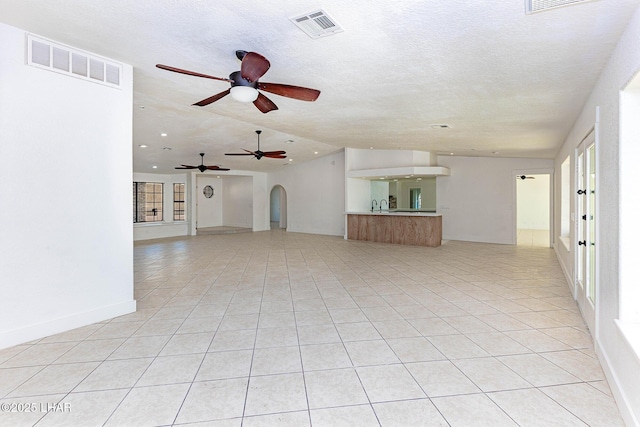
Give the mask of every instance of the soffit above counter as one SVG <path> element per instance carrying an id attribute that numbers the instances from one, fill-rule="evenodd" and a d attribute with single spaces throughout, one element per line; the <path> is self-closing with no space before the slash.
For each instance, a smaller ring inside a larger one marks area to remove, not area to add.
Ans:
<path id="1" fill-rule="evenodd" d="M 439 166 L 406 166 L 402 167 L 382 168 L 353 170 L 347 171 L 347 177 L 350 178 L 375 179 L 400 179 L 422 177 L 449 176 L 450 174 L 450 168 Z"/>

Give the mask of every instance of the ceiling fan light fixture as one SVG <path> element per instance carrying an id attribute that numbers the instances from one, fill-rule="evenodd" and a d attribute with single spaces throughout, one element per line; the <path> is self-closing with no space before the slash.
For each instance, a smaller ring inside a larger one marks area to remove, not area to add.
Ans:
<path id="1" fill-rule="evenodd" d="M 232 97 L 236 100 L 240 102 L 251 102 L 255 101 L 258 97 L 259 93 L 255 88 L 248 86 L 235 86 L 230 89 L 230 93 Z"/>

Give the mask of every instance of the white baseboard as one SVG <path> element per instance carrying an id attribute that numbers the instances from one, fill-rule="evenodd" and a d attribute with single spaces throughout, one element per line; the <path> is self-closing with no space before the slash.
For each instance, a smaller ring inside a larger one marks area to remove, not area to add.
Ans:
<path id="1" fill-rule="evenodd" d="M 566 280 L 571 293 L 574 299 L 576 298 L 575 292 L 575 288 L 573 278 L 571 273 L 567 270 L 567 266 L 563 263 L 562 258 L 558 252 L 558 246 L 556 242 L 553 247 L 556 257 L 565 277 Z"/>
<path id="2" fill-rule="evenodd" d="M 107 306 L 84 312 L 78 313 L 60 318 L 39 323 L 8 331 L 0 332 L 0 349 L 10 347 L 46 337 L 73 329 L 110 319 L 115 317 L 131 313 L 136 311 L 136 300 L 131 300 L 120 303 Z"/>
<path id="3" fill-rule="evenodd" d="M 624 392 L 620 387 L 619 377 L 613 369 L 608 355 L 594 338 L 595 350 L 612 393 L 618 406 L 622 418 L 627 426 L 640 426 L 639 420 L 632 410 L 633 407 L 630 403 Z M 572 276 L 568 271 L 565 264 L 562 262 L 562 258 L 558 253 L 557 243 L 553 248 L 573 297 L 575 299 L 573 280 Z"/>
<path id="4" fill-rule="evenodd" d="M 640 421 L 637 416 L 638 414 L 634 414 L 632 405 L 630 403 L 623 390 L 619 386 L 620 382 L 618 376 L 611 366 L 611 364 L 608 356 L 604 349 L 596 343 L 596 347 L 595 349 L 612 393 L 615 399 L 622 418 L 627 426 L 631 427 L 635 426 L 636 427 L 640 426 Z"/>

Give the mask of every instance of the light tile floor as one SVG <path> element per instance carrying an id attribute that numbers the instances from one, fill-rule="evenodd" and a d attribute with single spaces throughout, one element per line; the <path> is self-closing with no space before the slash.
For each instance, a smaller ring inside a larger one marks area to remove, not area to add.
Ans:
<path id="1" fill-rule="evenodd" d="M 135 295 L 138 312 L 0 351 L 0 403 L 24 412 L 0 412 L 1 426 L 174 426 L 397 426 L 442 425 L 461 426 L 624 425 L 594 352 L 590 337 L 551 249 L 448 241 L 438 249 L 346 241 L 339 237 L 298 234 L 274 230 L 247 234 L 187 237 L 136 243 L 135 248 Z"/>
<path id="2" fill-rule="evenodd" d="M 517 245 L 522 246 L 527 246 L 550 247 L 550 243 L 549 230 L 522 229 L 517 229 Z"/>

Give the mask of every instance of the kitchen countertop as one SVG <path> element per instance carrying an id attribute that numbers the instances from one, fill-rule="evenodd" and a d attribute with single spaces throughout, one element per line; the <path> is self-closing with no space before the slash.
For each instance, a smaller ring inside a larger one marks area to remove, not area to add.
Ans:
<path id="1" fill-rule="evenodd" d="M 406 209 L 401 209 L 399 210 L 382 210 L 350 212 L 345 212 L 345 214 L 350 215 L 382 215 L 405 216 L 441 216 L 443 214 L 432 211 L 423 211 Z"/>

